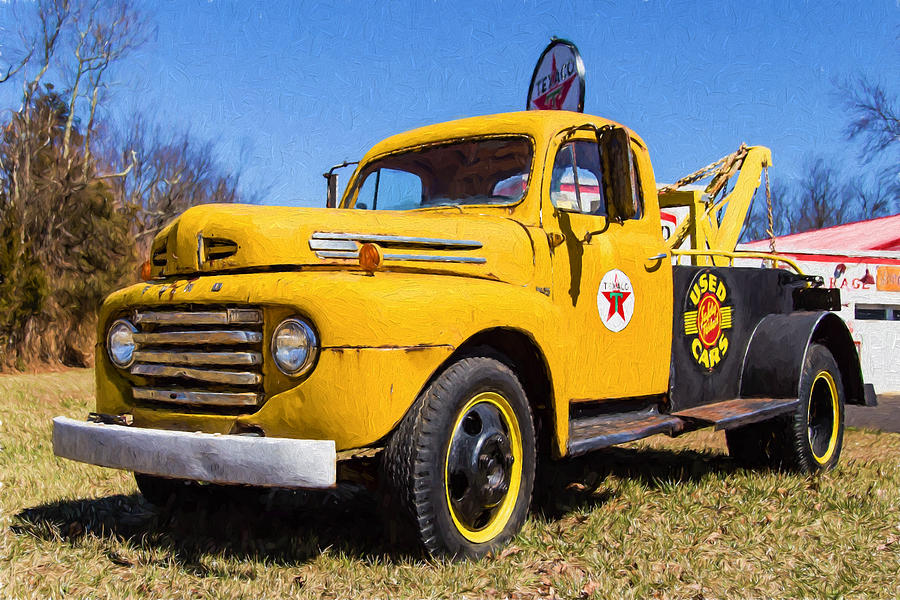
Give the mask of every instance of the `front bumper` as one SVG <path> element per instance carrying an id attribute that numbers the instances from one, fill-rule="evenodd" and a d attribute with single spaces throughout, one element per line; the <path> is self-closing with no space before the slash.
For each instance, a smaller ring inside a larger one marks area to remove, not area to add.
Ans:
<path id="1" fill-rule="evenodd" d="M 56 456 L 96 465 L 167 477 L 218 483 L 290 488 L 329 488 L 336 484 L 336 448 L 333 440 L 300 440 L 283 438 L 195 433 L 133 427 L 78 421 L 64 417 L 55 417 L 53 421 L 53 449 Z"/>

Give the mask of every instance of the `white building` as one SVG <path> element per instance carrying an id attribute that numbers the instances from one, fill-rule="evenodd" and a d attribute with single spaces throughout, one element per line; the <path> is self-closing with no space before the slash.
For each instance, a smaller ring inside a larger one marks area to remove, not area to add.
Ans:
<path id="1" fill-rule="evenodd" d="M 840 288 L 842 305 L 841 315 L 848 324 L 860 352 L 864 381 L 874 384 L 877 393 L 900 393 L 900 215 L 886 217 L 776 238 L 776 251 L 796 260 L 805 273 L 823 276 L 826 286 Z M 769 240 L 761 240 L 738 246 L 744 250 L 769 251 Z"/>

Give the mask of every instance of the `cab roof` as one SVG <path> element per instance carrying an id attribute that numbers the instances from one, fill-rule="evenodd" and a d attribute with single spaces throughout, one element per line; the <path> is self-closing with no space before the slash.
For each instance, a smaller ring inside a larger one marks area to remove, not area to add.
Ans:
<path id="1" fill-rule="evenodd" d="M 375 145 L 365 156 L 364 162 L 373 157 L 401 149 L 458 138 L 486 135 L 509 134 L 524 134 L 533 137 L 538 144 L 549 138 L 559 131 L 567 128 L 591 123 L 599 127 L 606 125 L 621 125 L 604 118 L 571 111 L 543 110 L 541 111 L 523 111 L 473 117 L 425 126 L 389 137 Z M 633 138 L 643 145 L 643 141 L 631 131 Z"/>

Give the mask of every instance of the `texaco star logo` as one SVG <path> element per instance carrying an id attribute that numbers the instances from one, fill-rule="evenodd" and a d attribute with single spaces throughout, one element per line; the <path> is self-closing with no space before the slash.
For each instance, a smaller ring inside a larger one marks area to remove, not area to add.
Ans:
<path id="1" fill-rule="evenodd" d="M 600 283 L 597 296 L 598 312 L 603 323 L 610 331 L 620 332 L 627 326 L 631 319 L 634 311 L 635 297 L 631 281 L 625 273 L 618 269 L 614 269 L 607 272 L 603 277 Z"/>

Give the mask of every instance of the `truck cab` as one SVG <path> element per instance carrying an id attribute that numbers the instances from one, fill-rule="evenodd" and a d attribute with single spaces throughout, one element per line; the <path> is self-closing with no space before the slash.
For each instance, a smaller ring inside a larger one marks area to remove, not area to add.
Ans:
<path id="1" fill-rule="evenodd" d="M 338 206 L 331 209 L 212 205 L 191 208 L 161 231 L 152 244 L 147 280 L 111 294 L 100 310 L 96 352 L 97 411 L 88 422 L 54 419 L 54 451 L 62 457 L 133 471 L 145 496 L 160 503 L 184 491 L 186 481 L 294 488 L 335 486 L 359 456 L 375 457 L 377 484 L 394 518 L 432 554 L 480 556 L 515 535 L 527 515 L 539 456 L 558 459 L 657 433 L 674 435 L 706 425 L 727 429 L 731 451 L 748 460 L 779 461 L 807 471 L 833 467 L 839 454 L 844 402 L 870 403 L 846 326 L 830 312 L 839 297 L 801 274 L 778 268 L 724 267 L 734 256 L 716 249 L 682 252 L 663 237 L 660 210 L 657 188 L 646 144 L 626 127 L 598 117 L 566 111 L 533 111 L 472 118 L 420 128 L 377 143 L 360 161 Z M 680 253 L 691 265 L 673 264 Z"/>

